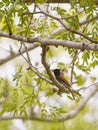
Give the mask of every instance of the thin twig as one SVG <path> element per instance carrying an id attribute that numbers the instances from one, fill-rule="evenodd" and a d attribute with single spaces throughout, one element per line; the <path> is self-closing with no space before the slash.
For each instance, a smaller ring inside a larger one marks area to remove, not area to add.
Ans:
<path id="1" fill-rule="evenodd" d="M 72 63 L 71 75 L 71 81 L 70 79 L 72 85 L 73 81 L 73 77 L 74 69 L 75 62 L 78 56 L 81 51 L 75 50 L 73 59 L 71 65 Z"/>
<path id="2" fill-rule="evenodd" d="M 80 21 L 79 23 L 80 25 L 84 25 L 88 23 L 95 21 L 93 20 L 98 20 L 98 16 L 97 15 L 95 16 L 94 17 L 87 20 L 87 19 L 83 21 Z M 29 15 L 35 14 L 44 13 L 42 11 L 39 11 L 35 12 L 27 12 L 22 14 L 24 15 L 28 14 Z M 72 17 L 75 17 L 77 14 L 73 16 L 64 17 L 66 18 L 63 19 L 68 19 Z M 62 29 L 64 29 L 63 26 Z"/>
<path id="3" fill-rule="evenodd" d="M 15 59 L 16 57 L 20 56 L 20 52 L 16 52 L 16 53 L 10 55 L 3 59 L 0 59 L 0 65 L 2 65 L 6 63 L 11 60 Z M 33 46 L 28 47 L 28 51 L 30 51 L 38 47 L 38 45 L 34 44 L 33 45 Z M 25 53 L 25 49 L 22 49 L 21 52 L 22 54 Z"/>
<path id="4" fill-rule="evenodd" d="M 83 37 L 93 43 L 96 43 L 97 45 L 98 41 L 94 40 L 83 33 L 77 30 L 75 30 L 67 26 L 61 18 L 54 16 L 49 13 L 48 13 L 43 10 L 37 5 L 37 7 L 40 11 L 41 9 L 41 12 L 49 17 L 50 17 L 56 20 L 62 25 L 63 25 L 63 27 L 67 30 L 71 32 L 79 35 Z"/>
<path id="5" fill-rule="evenodd" d="M 24 45 L 24 43 L 22 41 L 19 49 L 20 56 L 21 55 L 28 64 L 28 61 L 24 55 L 23 54 L 22 52 L 21 54 L 22 45 Z M 25 47 L 25 51 L 26 53 L 26 49 Z"/>
<path id="6" fill-rule="evenodd" d="M 79 114 L 80 112 L 85 106 L 90 99 L 97 93 L 98 89 L 98 82 L 93 85 L 91 85 L 92 87 L 90 91 L 89 89 L 89 93 L 86 95 L 85 95 L 83 99 L 82 98 L 78 105 L 76 105 L 76 108 L 72 110 L 62 117 L 59 116 L 58 118 L 54 120 L 50 118 L 49 117 L 44 119 L 39 117 L 40 116 L 33 114 L 32 116 L 31 113 L 28 117 L 26 116 L 16 116 L 16 117 L 12 115 L 10 116 L 2 116 L 0 117 L 0 121 L 7 120 L 21 119 L 24 120 L 24 119 L 29 120 L 43 121 L 48 122 L 60 122 L 68 120 L 73 118 Z"/>
<path id="7" fill-rule="evenodd" d="M 79 92 L 79 91 L 88 89 L 92 87 L 94 85 L 98 84 L 98 82 L 94 83 L 86 87 L 79 88 L 77 91 Z"/>
<path id="8" fill-rule="evenodd" d="M 9 35 L 12 35 L 12 30 L 10 24 L 9 24 L 7 16 L 5 16 L 5 20 L 8 28 Z"/>

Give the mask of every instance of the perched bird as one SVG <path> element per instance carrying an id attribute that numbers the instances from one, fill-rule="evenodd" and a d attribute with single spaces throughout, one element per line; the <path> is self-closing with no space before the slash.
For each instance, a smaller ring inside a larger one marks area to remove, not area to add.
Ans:
<path id="1" fill-rule="evenodd" d="M 75 101 L 75 98 L 71 89 L 71 85 L 67 79 L 65 78 L 63 74 L 60 70 L 61 69 L 56 69 L 54 70 L 53 71 L 55 76 L 58 82 L 64 85 L 69 91 L 72 95 L 72 96 Z"/>

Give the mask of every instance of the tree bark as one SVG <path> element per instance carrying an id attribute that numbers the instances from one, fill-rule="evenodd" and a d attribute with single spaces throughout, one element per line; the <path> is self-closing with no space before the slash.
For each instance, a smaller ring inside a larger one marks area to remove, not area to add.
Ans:
<path id="1" fill-rule="evenodd" d="M 45 0 L 43 1 L 48 1 L 45 3 L 70 3 L 70 0 Z M 34 2 L 38 0 L 24 0 L 24 2 L 29 3 L 29 2 L 32 3 L 36 3 Z M 98 0 L 95 0 L 95 4 L 98 5 Z"/>

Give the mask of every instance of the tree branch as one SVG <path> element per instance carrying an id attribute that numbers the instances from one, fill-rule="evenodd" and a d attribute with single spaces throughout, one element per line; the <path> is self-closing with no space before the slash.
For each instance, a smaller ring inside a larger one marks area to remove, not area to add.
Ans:
<path id="1" fill-rule="evenodd" d="M 98 20 L 98 16 L 94 16 L 94 17 L 87 20 L 84 20 L 78 23 L 81 25 L 84 25 L 94 21 L 94 20 Z M 52 38 L 53 36 L 54 35 L 60 32 L 60 31 L 64 31 L 66 29 L 64 27 L 60 27 L 56 29 L 49 38 Z M 74 16 L 73 15 L 73 17 L 74 17 Z"/>
<path id="2" fill-rule="evenodd" d="M 98 15 L 94 16 L 93 18 L 89 18 L 88 20 L 81 21 L 80 24 L 81 25 L 87 24 L 95 20 L 98 20 Z"/>
<path id="3" fill-rule="evenodd" d="M 21 55 L 20 54 L 19 52 L 15 53 L 14 53 L 8 56 L 4 59 L 0 59 L 0 65 L 2 65 L 15 58 Z M 37 47 L 39 46 L 35 44 L 32 46 L 28 47 L 29 52 L 30 51 L 36 48 Z M 22 54 L 26 52 L 25 51 L 24 48 L 21 52 Z"/>
<path id="4" fill-rule="evenodd" d="M 98 90 L 98 81 L 94 87 L 93 84 L 91 90 L 89 90 L 88 94 L 80 101 L 76 109 L 75 109 L 71 111 L 67 114 L 66 115 L 64 118 L 58 119 L 58 121 L 62 121 L 67 120 L 73 118 L 83 109 L 86 104 L 90 99 L 91 98 L 95 95 Z"/>
<path id="5" fill-rule="evenodd" d="M 48 16 L 49 17 L 50 17 L 56 20 L 62 25 L 63 25 L 64 28 L 69 31 L 76 34 L 81 36 L 93 43 L 96 43 L 97 45 L 98 41 L 94 40 L 83 33 L 77 30 L 75 30 L 69 27 L 65 24 L 61 18 L 54 16 L 47 12 L 46 12 L 43 10 L 37 5 L 38 9 L 42 11 L 40 12 Z"/>
<path id="6" fill-rule="evenodd" d="M 14 53 L 8 56 L 4 59 L 1 59 L 0 61 L 0 65 L 2 65 L 11 60 L 19 56 L 20 56 L 20 52 L 16 52 L 18 53 Z M 48 83 L 53 85 L 53 82 L 42 75 L 34 66 L 30 65 L 30 68 L 28 69 L 30 69 L 36 73 L 38 77 L 39 77 L 47 82 L 48 82 Z M 34 45 L 27 48 L 28 50 L 29 51 L 30 51 L 36 48 L 37 47 L 39 46 L 35 44 L 32 44 Z M 21 52 L 21 54 L 26 53 L 26 50 L 24 48 Z"/>
<path id="7" fill-rule="evenodd" d="M 91 44 L 83 42 L 77 42 L 65 40 L 67 41 L 64 40 L 60 40 L 50 39 L 40 39 L 41 44 L 44 45 L 49 46 L 47 45 L 56 46 L 61 46 L 69 48 L 72 48 L 84 50 L 89 50 L 98 51 L 98 44 L 93 44 L 95 43 Z"/>
<path id="8" fill-rule="evenodd" d="M 15 40 L 22 41 L 28 43 L 40 42 L 43 46 L 44 45 L 49 46 L 47 45 L 56 46 L 64 46 L 65 47 L 78 49 L 85 50 L 89 50 L 98 51 L 98 44 L 93 44 L 95 43 L 91 44 L 84 42 L 77 42 L 65 40 L 59 40 L 51 39 L 47 39 L 41 38 L 43 39 L 36 37 L 28 37 L 30 38 L 22 36 L 14 35 L 9 36 L 9 34 L 8 33 L 0 32 L 0 36 L 13 39 Z"/>
<path id="9" fill-rule="evenodd" d="M 32 37 L 34 38 L 30 37 L 32 38 L 28 37 L 19 35 L 16 35 L 12 34 L 14 35 L 9 35 L 9 33 L 1 32 L 0 33 L 1 38 L 2 37 L 9 38 L 14 40 L 21 41 L 29 43 L 33 43 L 39 41 L 39 38 L 37 37 Z"/>

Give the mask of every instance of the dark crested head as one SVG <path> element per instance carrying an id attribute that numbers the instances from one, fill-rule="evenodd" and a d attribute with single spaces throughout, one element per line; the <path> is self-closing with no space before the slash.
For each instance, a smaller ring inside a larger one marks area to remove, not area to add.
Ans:
<path id="1" fill-rule="evenodd" d="M 53 71 L 55 75 L 56 76 L 60 75 L 60 69 L 57 69 L 53 70 Z"/>

